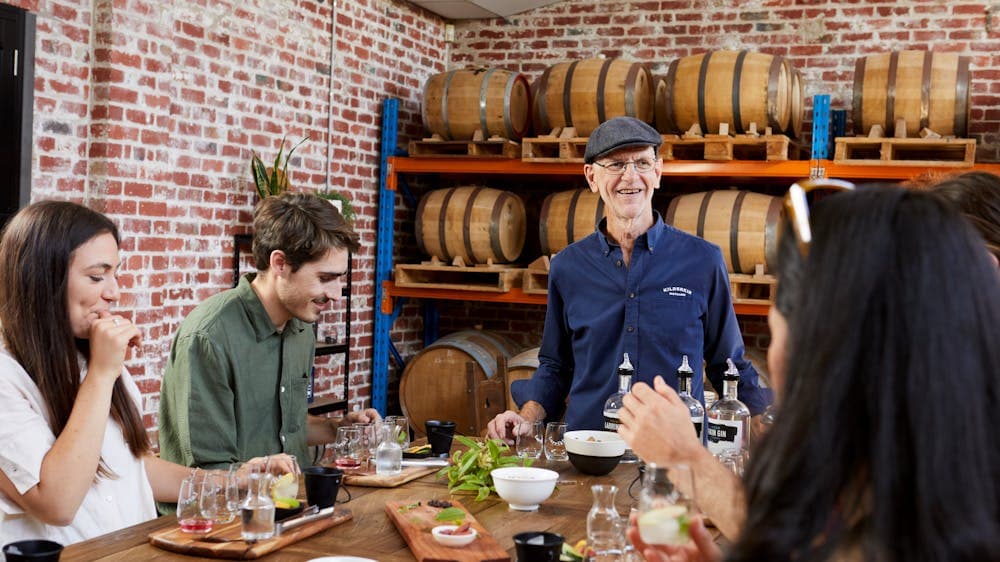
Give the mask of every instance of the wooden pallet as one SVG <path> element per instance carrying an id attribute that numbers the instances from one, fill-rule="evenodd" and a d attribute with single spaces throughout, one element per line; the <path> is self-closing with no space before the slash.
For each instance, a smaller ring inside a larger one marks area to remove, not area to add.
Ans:
<path id="1" fill-rule="evenodd" d="M 410 156 L 438 158 L 460 158 L 467 157 L 509 159 L 515 159 L 521 157 L 521 144 L 501 137 L 492 137 L 488 139 L 483 139 L 477 134 L 479 138 L 469 141 L 445 141 L 436 135 L 419 141 L 410 141 L 408 151 Z"/>
<path id="2" fill-rule="evenodd" d="M 895 138 L 839 137 L 835 139 L 835 150 L 834 161 L 839 164 L 854 165 L 971 167 L 975 162 L 976 139 L 958 138 Z"/>
<path id="3" fill-rule="evenodd" d="M 550 260 L 550 256 L 541 256 L 529 264 L 528 268 L 524 270 L 523 287 L 523 292 L 530 294 L 547 294 Z"/>
<path id="4" fill-rule="evenodd" d="M 554 128 L 550 134 L 537 137 L 522 139 L 521 150 L 522 161 L 539 162 L 576 162 L 583 163 L 588 137 L 578 137 L 574 127 Z"/>
<path id="5" fill-rule="evenodd" d="M 745 274 L 729 273 L 732 299 L 734 304 L 757 304 L 768 305 L 773 304 L 775 297 L 775 292 L 777 281 L 775 276 L 763 273 L 763 265 L 758 264 L 755 274 Z"/>
<path id="6" fill-rule="evenodd" d="M 697 160 L 720 161 L 743 160 L 785 161 L 790 159 L 789 148 L 795 148 L 788 136 L 771 134 L 771 129 L 767 128 L 763 135 L 757 133 L 755 124 L 751 124 L 750 132 L 746 134 L 728 135 L 728 124 L 721 124 L 719 134 L 702 135 L 700 129 L 697 125 L 680 137 L 676 135 L 665 135 L 658 154 L 665 160 Z"/>
<path id="7" fill-rule="evenodd" d="M 512 288 L 521 286 L 524 269 L 506 265 L 487 264 L 468 266 L 462 264 L 460 259 L 456 259 L 456 264 L 450 265 L 434 259 L 432 261 L 415 264 L 398 264 L 394 270 L 395 284 L 400 287 L 413 287 L 496 292 L 500 293 L 507 292 Z"/>

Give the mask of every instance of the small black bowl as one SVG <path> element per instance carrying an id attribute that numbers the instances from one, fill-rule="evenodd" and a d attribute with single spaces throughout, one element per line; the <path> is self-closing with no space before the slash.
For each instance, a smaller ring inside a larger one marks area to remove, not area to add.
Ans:
<path id="1" fill-rule="evenodd" d="M 585 474 L 598 476 L 605 475 L 609 473 L 616 468 L 623 455 L 613 456 L 596 456 L 586 455 L 568 452 L 569 459 L 572 465 L 580 472 Z"/>
<path id="2" fill-rule="evenodd" d="M 283 508 L 275 507 L 275 515 L 274 520 L 278 522 L 296 515 L 302 512 L 305 507 L 300 503 L 299 507 L 293 508 Z"/>

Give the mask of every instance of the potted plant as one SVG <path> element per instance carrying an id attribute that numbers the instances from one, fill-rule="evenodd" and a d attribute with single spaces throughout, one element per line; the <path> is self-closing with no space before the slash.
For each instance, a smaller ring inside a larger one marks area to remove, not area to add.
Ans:
<path id="1" fill-rule="evenodd" d="M 251 170 L 258 196 L 261 200 L 269 196 L 279 195 L 289 189 L 287 170 L 289 162 L 296 148 L 310 138 L 306 136 L 296 144 L 285 155 L 283 152 L 285 141 L 284 137 L 272 167 L 266 167 L 260 156 L 256 152 L 252 152 Z"/>
<path id="2" fill-rule="evenodd" d="M 355 215 L 349 198 L 340 192 L 317 190 L 316 195 L 329 201 L 336 207 L 348 223 L 352 223 Z"/>

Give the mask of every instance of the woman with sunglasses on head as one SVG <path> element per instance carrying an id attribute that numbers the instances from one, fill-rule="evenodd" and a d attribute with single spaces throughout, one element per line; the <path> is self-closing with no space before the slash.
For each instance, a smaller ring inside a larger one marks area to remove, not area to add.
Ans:
<path id="1" fill-rule="evenodd" d="M 0 238 L 0 342 L 0 511 L 4 516 L 4 540 L 49 539 L 66 545 L 157 517 L 153 500 L 176 501 L 181 480 L 190 474 L 190 469 L 158 459 L 152 452 L 138 406 L 141 395 L 124 366 L 128 348 L 139 345 L 139 328 L 112 310 L 120 296 L 117 273 L 120 263 L 118 230 L 104 215 L 70 202 L 43 201 L 28 206 L 13 217 Z"/>
<path id="2" fill-rule="evenodd" d="M 785 235 L 780 245 L 778 303 L 770 318 L 772 326 L 771 372 L 780 402 L 775 424 L 752 452 L 745 477 L 747 516 L 726 560 L 901 560 L 980 561 L 1000 560 L 1000 453 L 990 421 L 1000 407 L 996 373 L 1000 372 L 1000 278 L 992 261 L 982 252 L 982 243 L 955 210 L 938 196 L 891 186 L 834 194 L 812 208 L 810 243 L 797 247 L 798 236 Z M 628 533 L 649 560 L 720 560 L 722 556 L 697 518 L 691 528 L 693 542 L 684 547 L 650 547 L 640 542 L 634 526 Z M 634 389 L 621 420 L 641 428 L 657 403 L 652 389 Z M 640 456 L 664 453 L 640 438 L 632 446 Z"/>

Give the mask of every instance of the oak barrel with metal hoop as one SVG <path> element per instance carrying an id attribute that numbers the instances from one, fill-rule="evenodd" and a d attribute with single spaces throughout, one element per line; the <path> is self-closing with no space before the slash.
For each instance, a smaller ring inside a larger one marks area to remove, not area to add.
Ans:
<path id="1" fill-rule="evenodd" d="M 773 134 L 785 134 L 794 137 L 800 133 L 802 117 L 802 95 L 801 80 L 795 81 L 795 72 L 788 61 L 781 56 L 745 51 L 732 51 L 720 50 L 684 57 L 673 61 L 669 66 L 667 74 L 656 87 L 657 128 L 664 133 L 684 133 L 697 123 L 705 135 L 718 133 L 720 124 L 728 123 L 730 133 L 742 134 L 750 131 L 750 123 L 756 123 L 757 131 L 762 133 L 770 126 Z"/>
<path id="2" fill-rule="evenodd" d="M 455 421 L 458 433 L 469 434 L 469 428 L 475 425 L 474 413 L 470 411 L 466 375 L 467 363 L 472 362 L 475 376 L 480 380 L 492 378 L 497 372 L 497 354 L 507 359 L 518 352 L 520 346 L 500 334 L 478 330 L 466 330 L 445 335 L 418 353 L 408 361 L 401 377 L 399 389 L 399 397 L 403 413 L 407 416 L 415 432 L 422 435 L 424 431 L 424 422 L 431 418 Z M 476 433 L 484 428 L 475 428 Z"/>
<path id="3" fill-rule="evenodd" d="M 653 93 L 652 74 L 644 64 L 617 59 L 604 59 L 596 58 L 559 63 L 548 68 L 532 85 L 533 120 L 537 134 L 545 134 L 557 127 L 575 127 L 577 136 L 589 136 L 599 124 L 616 116 L 633 116 L 647 123 L 653 120 Z"/>
<path id="4" fill-rule="evenodd" d="M 517 141 L 526 135 L 530 125 L 530 88 L 526 77 L 522 74 L 496 68 L 482 68 L 449 71 L 431 76 L 425 83 L 423 91 L 422 116 L 424 127 L 432 133 L 440 136 L 445 140 L 472 140 L 476 130 L 482 130 L 485 138 L 496 136 Z"/>
<path id="5" fill-rule="evenodd" d="M 448 262 L 459 256 L 468 264 L 497 263 L 508 263 L 517 259 L 524 245 L 526 230 L 526 212 L 522 201 L 515 193 L 478 186 L 462 186 L 428 192 L 421 199 L 417 208 L 415 226 L 417 243 L 423 253 Z"/>
<path id="6" fill-rule="evenodd" d="M 764 264 L 766 271 L 774 271 L 781 212 L 781 198 L 746 191 L 720 190 L 678 196 L 671 200 L 664 218 L 665 222 L 683 231 L 700 237 L 719 246 L 730 272 L 741 273 L 754 273 L 756 264 Z"/>
<path id="7" fill-rule="evenodd" d="M 886 136 L 895 136 L 895 124 L 898 119 L 906 119 L 907 137 L 914 137 L 925 127 L 943 136 L 968 137 L 970 80 L 970 58 L 952 53 L 936 53 L 921 51 L 894 51 L 859 58 L 856 63 L 853 90 L 853 121 L 855 134 L 866 135 L 874 125 L 882 125 Z"/>
<path id="8" fill-rule="evenodd" d="M 597 225 L 604 216 L 604 203 L 600 196 L 587 188 L 552 193 L 547 196 L 542 205 L 539 217 L 539 236 L 542 254 L 547 255 L 554 254 L 568 245 L 593 233 Z"/>

